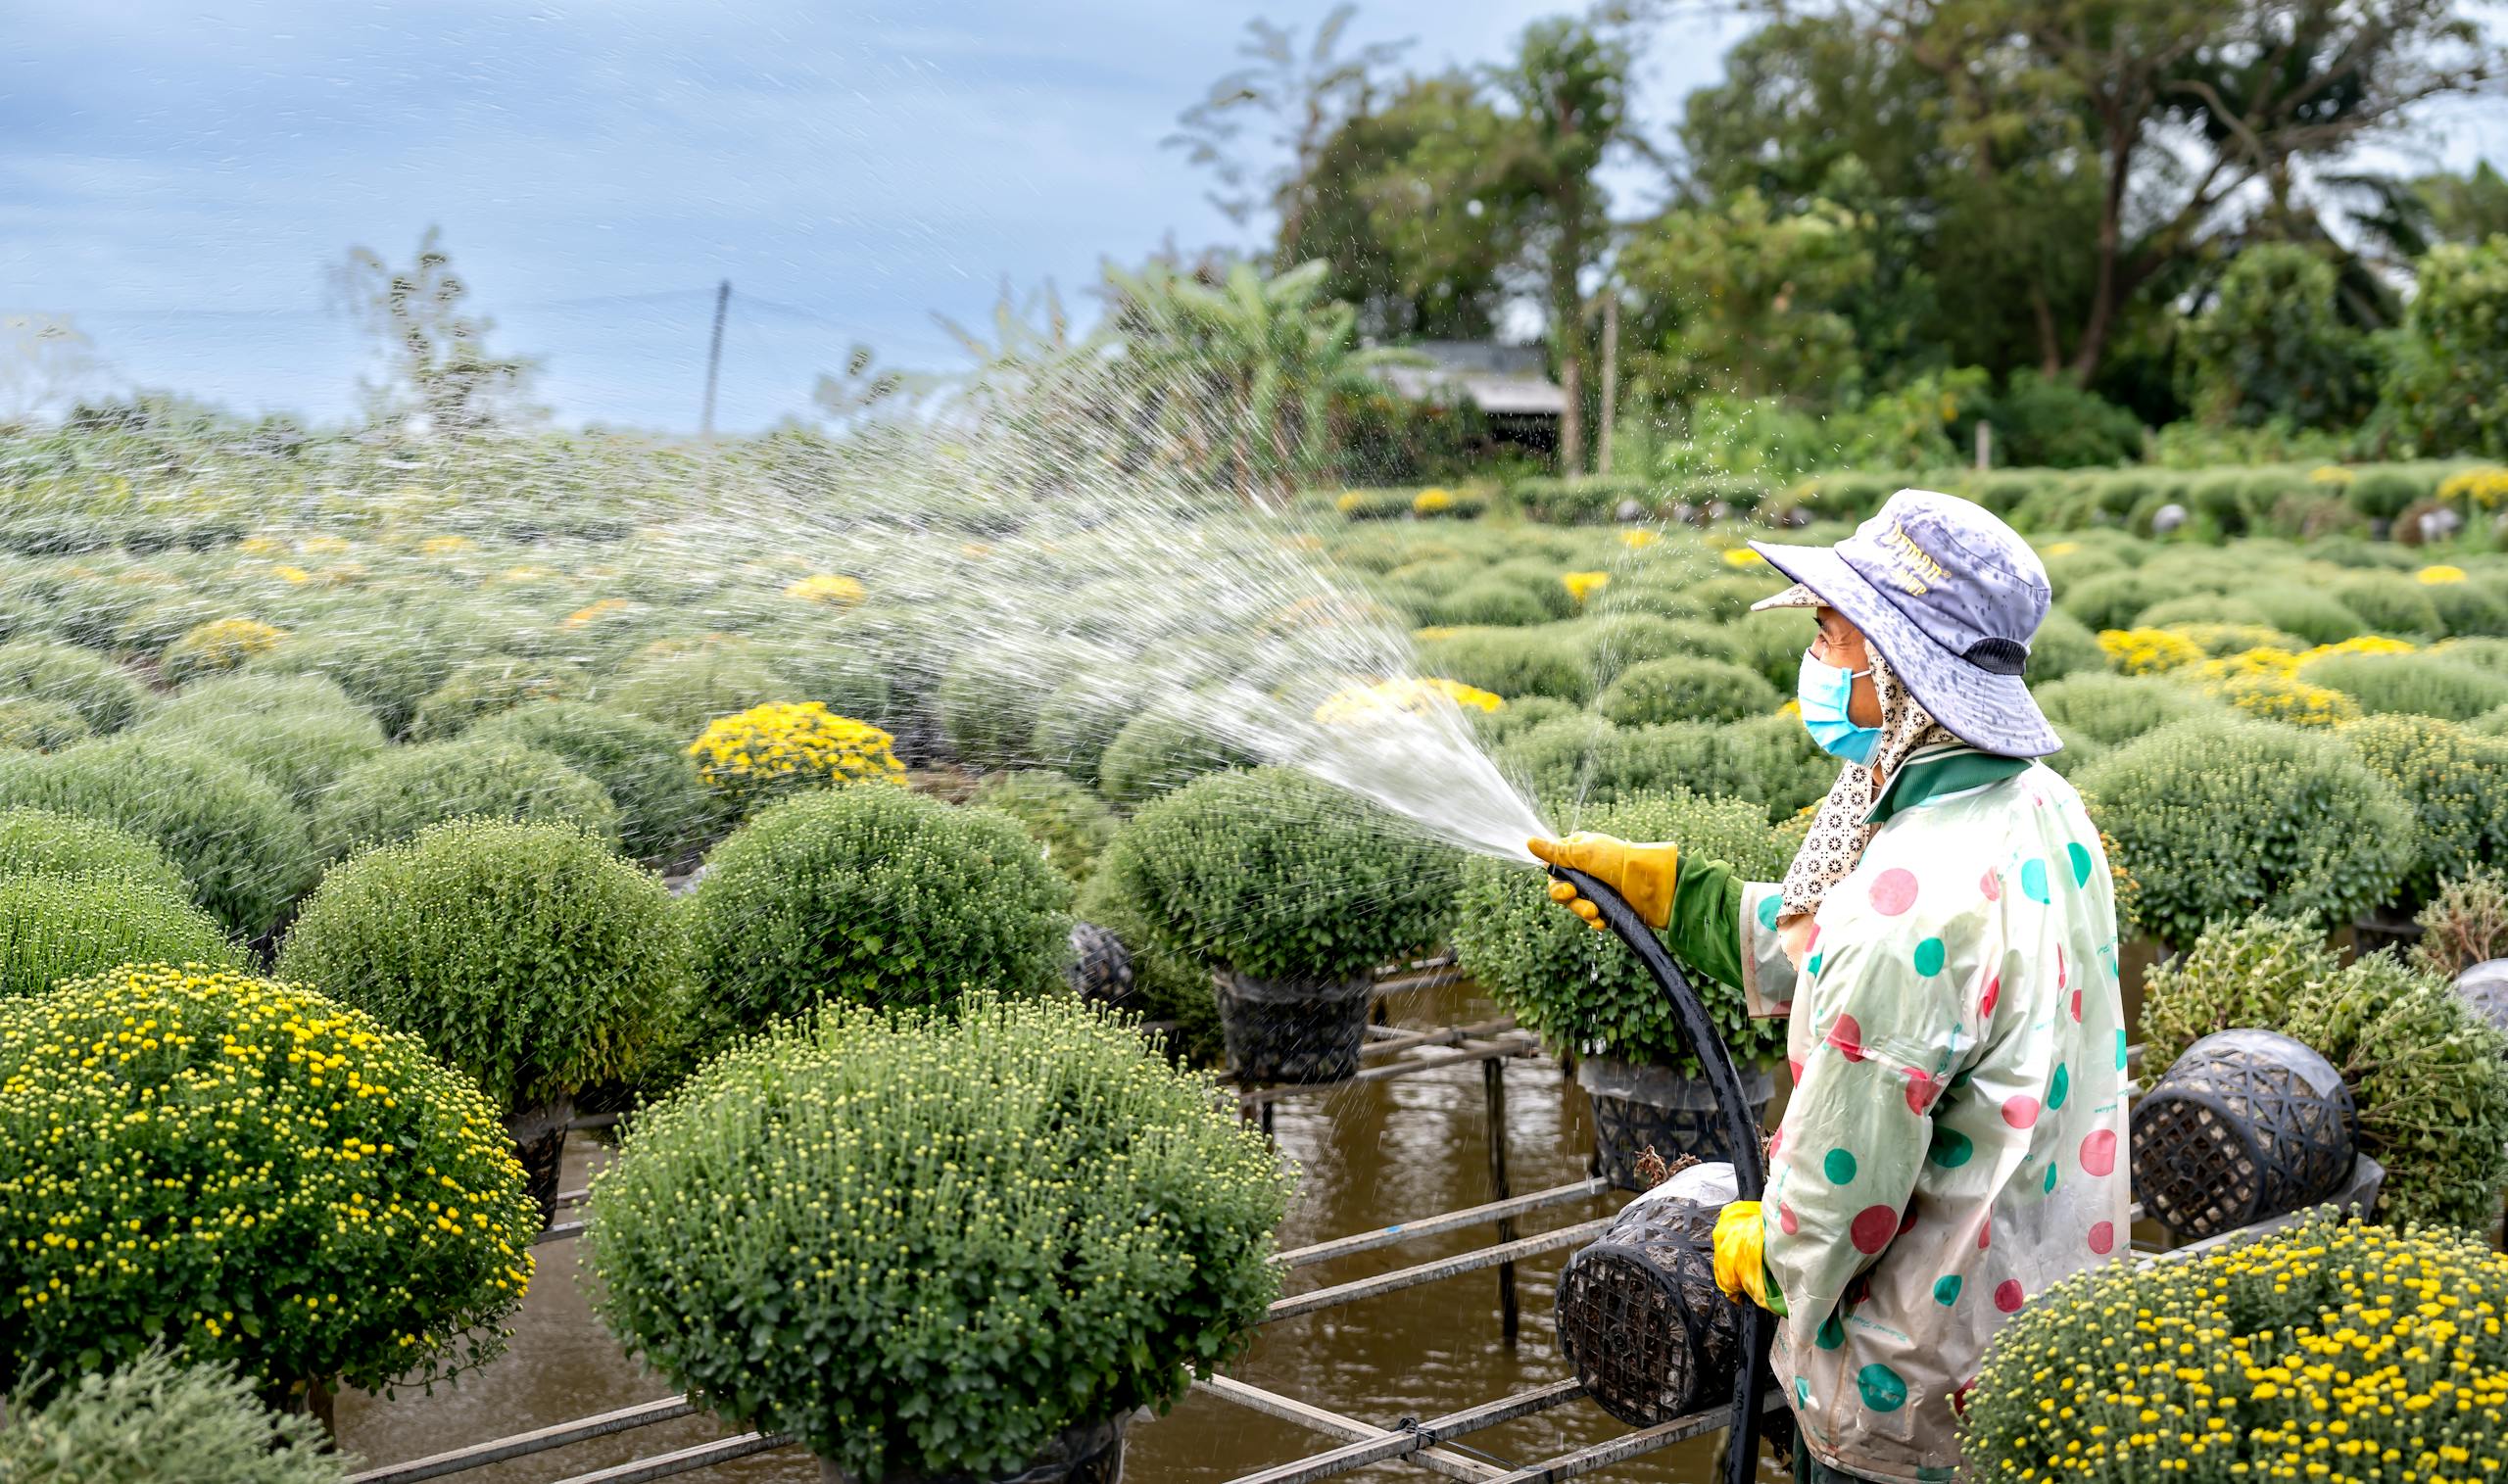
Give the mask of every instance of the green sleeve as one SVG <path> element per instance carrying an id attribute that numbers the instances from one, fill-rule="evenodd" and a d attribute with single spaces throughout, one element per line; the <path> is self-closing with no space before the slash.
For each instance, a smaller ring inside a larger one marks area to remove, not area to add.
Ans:
<path id="1" fill-rule="evenodd" d="M 1684 859 L 1679 863 L 1677 883 L 1668 922 L 1660 934 L 1667 949 L 1683 964 L 1738 991 L 1745 986 L 1740 927 L 1745 886 L 1726 863 L 1712 861 L 1697 862 Z"/>

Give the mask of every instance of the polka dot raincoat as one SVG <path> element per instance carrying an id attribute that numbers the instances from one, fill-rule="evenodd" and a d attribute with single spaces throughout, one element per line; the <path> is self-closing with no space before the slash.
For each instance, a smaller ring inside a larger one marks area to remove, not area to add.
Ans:
<path id="1" fill-rule="evenodd" d="M 1996 1329 L 2060 1277 L 2127 1255 L 2126 1053 L 2111 884 L 2098 837 L 2074 790 L 2047 766 L 1953 746 L 1926 747 L 1905 761 L 1872 811 L 1882 822 L 1851 873 L 1825 892 L 1798 967 L 1780 944 L 1778 886 L 1733 881 L 1716 865 L 1683 866 L 1670 945 L 1701 970 L 1742 987 L 1756 1015 L 1788 1015 L 1793 1092 L 1773 1141 L 1763 1212 L 1765 1268 L 1783 1302 L 1771 1363 L 1814 1457 L 1835 1468 L 1876 1480 L 1948 1481 L 1958 1470 L 1957 1413 Z"/>

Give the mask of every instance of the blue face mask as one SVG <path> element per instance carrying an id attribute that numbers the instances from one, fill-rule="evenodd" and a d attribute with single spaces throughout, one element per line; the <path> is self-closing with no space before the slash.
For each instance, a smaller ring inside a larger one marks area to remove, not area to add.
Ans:
<path id="1" fill-rule="evenodd" d="M 1871 671 L 1853 672 L 1819 661 L 1807 651 L 1802 659 L 1798 679 L 1798 696 L 1803 720 L 1815 744 L 1828 753 L 1851 763 L 1866 764 L 1875 752 L 1882 735 L 1879 728 L 1859 726 L 1849 717 L 1849 702 L 1855 679 Z"/>

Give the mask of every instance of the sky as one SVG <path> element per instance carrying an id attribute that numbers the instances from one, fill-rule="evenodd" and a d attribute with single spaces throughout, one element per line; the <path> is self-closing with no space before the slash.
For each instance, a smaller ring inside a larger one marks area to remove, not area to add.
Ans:
<path id="1" fill-rule="evenodd" d="M 807 409 L 813 380 L 861 341 L 892 364 L 940 369 L 963 359 L 934 312 L 983 325 L 1005 278 L 1023 294 L 1050 279 L 1083 316 L 1101 259 L 1135 263 L 1171 237 L 1187 249 L 1246 238 L 1204 199 L 1209 182 L 1159 141 L 1236 58 L 1245 22 L 1260 15 L 1310 34 L 1330 1 L 951 0 L 887 9 L 767 0 L 638 0 L 539 4 L 503 0 L 83 1 L 14 8 L 0 59 L 0 313 L 69 314 L 93 343 L 101 386 L 171 388 L 247 412 L 283 409 L 325 420 L 349 415 L 367 358 L 355 326 L 330 302 L 325 271 L 355 243 L 404 263 L 432 223 L 498 328 L 492 346 L 545 358 L 539 396 L 559 421 L 687 430 L 697 425 L 715 284 L 732 281 L 717 426 L 751 431 Z M 1349 31 L 1353 41 L 1416 38 L 1402 64 L 1422 72 L 1503 57 L 1526 23 L 1562 8 L 1539 0 L 1366 0 Z M 1720 75 L 1720 54 L 1748 28 L 1727 7 L 1678 6 L 1640 65 L 1639 114 L 1662 139 L 1688 91 Z M 2497 111 L 2482 105 L 2435 120 L 2418 145 L 2457 166 L 2508 144 Z M 1644 208 L 1655 182 L 1633 164 L 1610 175 L 1621 215 Z"/>

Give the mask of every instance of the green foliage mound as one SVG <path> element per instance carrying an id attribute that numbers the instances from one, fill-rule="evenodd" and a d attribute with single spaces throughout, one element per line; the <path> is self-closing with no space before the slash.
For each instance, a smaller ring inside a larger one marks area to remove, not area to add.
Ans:
<path id="1" fill-rule="evenodd" d="M 512 743 L 555 756 L 602 787 L 616 806 L 624 853 L 650 864 L 665 868 L 716 827 L 719 805 L 699 775 L 683 738 L 645 718 L 587 701 L 551 701 L 519 707 L 476 724 L 470 736 Z"/>
<path id="2" fill-rule="evenodd" d="M 106 875 L 151 886 L 177 898 L 187 898 L 190 890 L 181 873 L 162 849 L 139 836 L 97 819 L 30 807 L 0 810 L 0 873 L 15 875 L 72 876 Z"/>
<path id="3" fill-rule="evenodd" d="M 790 1434 L 853 1477 L 1006 1474 L 1028 1464 L 1061 1431 L 1145 1406 L 1162 1410 L 1241 1349 L 1279 1284 L 1268 1258 L 1289 1184 L 1265 1141 L 1213 1104 L 1206 1081 L 1146 1055 L 1133 1029 L 1068 1000 L 1002 1003 L 986 997 L 950 1020 L 834 1010 L 741 1048 L 637 1118 L 616 1164 L 595 1176 L 586 1250 L 602 1280 L 601 1316 L 621 1341 L 736 1424 Z"/>
<path id="4" fill-rule="evenodd" d="M 1468 711 L 1465 716 L 1484 748 L 1495 748 L 1544 723 L 1578 713 L 1579 709 L 1574 703 L 1544 696 L 1526 696 L 1506 702 L 1493 711 Z"/>
<path id="5" fill-rule="evenodd" d="M 465 662 L 418 702 L 410 731 L 413 741 L 439 741 L 461 735 L 479 721 L 532 703 L 579 698 L 589 687 L 579 667 L 560 658 L 491 655 Z"/>
<path id="6" fill-rule="evenodd" d="M 275 711 L 260 716 L 226 715 L 207 716 L 173 707 L 142 724 L 133 735 L 194 742 L 229 756 L 277 789 L 297 809 L 311 809 L 345 771 L 383 752 L 387 744 L 379 725 L 364 711 L 346 706 Z"/>
<path id="7" fill-rule="evenodd" d="M 424 629 L 344 624 L 297 631 L 276 649 L 248 663 L 245 677 L 318 677 L 330 680 L 352 700 L 373 713 L 388 735 L 398 736 L 409 728 L 422 699 L 446 681 L 462 657 L 460 648 Z"/>
<path id="8" fill-rule="evenodd" d="M 1042 991 L 1057 983 L 1067 945 L 1071 887 L 1014 820 L 989 809 L 956 807 L 900 789 L 863 787 L 805 793 L 766 809 L 717 846 L 687 908 L 699 997 L 734 1024 L 751 1028 L 829 999 L 885 1006 L 945 1005 L 979 987 L 1016 994 Z"/>
<path id="9" fill-rule="evenodd" d="M 325 1440 L 317 1423 L 304 1414 L 274 1414 L 229 1365 L 186 1364 L 154 1350 L 110 1372 L 88 1372 L 39 1406 L 31 1391 L 8 1400 L 9 1425 L 0 1428 L 0 1476 L 17 1484 L 339 1484 L 354 1460 L 322 1451 Z"/>
<path id="10" fill-rule="evenodd" d="M 1699 1064 L 1684 1048 L 1673 1015 L 1648 971 L 1616 936 L 1594 932 L 1548 897 L 1546 875 L 1523 865 L 1475 856 L 1466 863 L 1455 910 L 1454 943 L 1460 965 L 1557 1054 L 1598 1055 L 1672 1067 L 1695 1077 Z M 1577 826 L 1634 840 L 1670 840 L 1680 847 L 1685 862 L 1724 861 L 1748 880 L 1775 880 L 1792 854 L 1757 805 L 1744 800 L 1710 798 L 1675 790 L 1630 797 L 1596 811 Z M 1717 1030 L 1740 1064 L 1770 1062 L 1783 1055 L 1784 1022 L 1750 1018 L 1740 990 L 1692 972 Z"/>
<path id="11" fill-rule="evenodd" d="M 2339 959 L 2326 947 L 2324 931 L 2315 923 L 2260 914 L 2241 920 L 2210 925 L 2188 950 L 2149 969 L 2146 980 L 2141 1021 L 2146 1083 L 2172 1065 L 2192 1043 L 2208 1034 L 2229 1029 L 2278 1027 L 2305 985 L 2339 970 Z"/>
<path id="12" fill-rule="evenodd" d="M 1098 857 L 1115 835 L 1118 823 L 1111 809 L 1094 794 L 1070 778 L 1054 771 L 1034 770 L 990 775 L 980 784 L 970 802 L 1002 812 L 1018 822 L 1040 848 L 1046 861 L 1076 885 L 1086 882 Z"/>
<path id="13" fill-rule="evenodd" d="M 605 843 L 571 826 L 460 821 L 427 829 L 410 840 L 351 857 L 328 872 L 292 926 L 277 961 L 277 973 L 419 1036 L 440 1059 L 469 1076 L 499 1107 L 521 1107 L 572 1093 L 593 1082 L 631 1077 L 676 1030 L 688 973 L 685 933 L 658 879 L 610 854 Z"/>
<path id="14" fill-rule="evenodd" d="M 936 697 L 941 729 L 960 762 L 973 770 L 988 771 L 1016 767 L 1030 761 L 1048 687 L 1029 655 L 977 648 L 957 656 L 943 673 Z"/>
<path id="15" fill-rule="evenodd" d="M 28 806 L 86 817 L 119 827 L 160 846 L 185 878 L 195 900 L 235 933 L 248 938 L 264 933 L 313 882 L 315 866 L 303 822 L 277 789 L 223 753 L 189 740 L 132 737 L 100 740 L 41 757 L 0 758 L 0 807 Z"/>
<path id="16" fill-rule="evenodd" d="M 2156 678 L 2136 678 L 2098 671 L 2069 675 L 2058 681 L 2033 688 L 2032 695 L 2051 723 L 2065 733 L 2102 747 L 2117 745 L 2187 717 L 2220 713 L 2220 704 L 2193 689 Z"/>
<path id="17" fill-rule="evenodd" d="M 13 1254 L 13 1286 L 56 1298 L 0 1306 L 0 1362 L 11 1373 L 86 1371 L 130 1362 L 159 1342 L 280 1386 L 319 1377 L 371 1390 L 396 1381 L 419 1385 L 485 1363 L 504 1348 L 497 1324 L 517 1307 L 533 1267 L 526 1246 L 541 1225 L 496 1111 L 467 1080 L 437 1064 L 419 1041 L 303 988 L 238 975 L 127 966 L 34 996 L 0 1000 L 0 1249 Z"/>
<path id="18" fill-rule="evenodd" d="M 2482 867 L 2444 885 L 2414 920 L 2424 931 L 2413 946 L 2410 961 L 2423 972 L 2451 980 L 2476 963 L 2508 956 L 2508 871 Z"/>
<path id="19" fill-rule="evenodd" d="M 2097 799 L 2096 819 L 2120 849 L 2123 867 L 2142 886 L 2140 922 L 2166 942 L 2190 944 L 2208 922 L 2243 915 L 2263 902 L 2276 912 L 2334 926 L 2388 898 L 2415 859 L 2409 805 L 2335 737 L 2269 723 L 2219 717 L 2196 717 L 2162 728 L 2094 760 L 2077 778 L 2080 789 Z"/>
<path id="20" fill-rule="evenodd" d="M 2312 645 L 2337 643 L 2369 632 L 2370 626 L 2365 619 L 2338 599 L 2309 583 L 2261 583 L 2241 596 L 2274 627 L 2295 635 Z"/>
<path id="21" fill-rule="evenodd" d="M 1523 630 L 1471 628 L 1421 641 L 1417 649 L 1422 673 L 1453 680 L 1512 699 L 1521 696 L 1548 696 L 1581 704 L 1592 695 L 1595 684 L 1592 662 L 1584 648 L 1560 631 L 1545 627 Z"/>
<path id="22" fill-rule="evenodd" d="M 2071 614 L 2051 608 L 2030 640 L 2026 673 L 2031 684 L 2050 683 L 2078 673 L 2105 671 L 2108 661 L 2094 633 Z"/>
<path id="23" fill-rule="evenodd" d="M 2360 572 L 2339 579 L 2328 590 L 2331 597 L 2361 616 L 2371 632 L 2423 642 L 2443 638 L 2445 631 L 2426 587 L 2398 572 Z"/>
<path id="24" fill-rule="evenodd" d="M 324 858 L 335 860 L 358 848 L 407 839 L 426 827 L 458 817 L 577 824 L 615 843 L 619 837 L 619 811 L 602 786 L 552 754 L 501 738 L 463 738 L 452 741 L 393 747 L 343 774 L 326 793 L 313 817 L 313 838 Z"/>
<path id="25" fill-rule="evenodd" d="M 46 640 L 26 639 L 0 645 L 0 695 L 18 695 L 58 702 L 74 708 L 96 733 L 118 732 L 139 716 L 147 694 L 136 678 L 107 657 L 87 648 Z"/>
<path id="26" fill-rule="evenodd" d="M 2413 811 L 2417 858 L 2399 886 L 2401 899 L 2415 905 L 2432 899 L 2442 881 L 2458 878 L 2488 862 L 2508 860 L 2508 742 L 2472 735 L 2449 723 L 2421 715 L 2386 714 L 2368 716 L 2340 725 L 2336 733 L 2361 760 L 2394 787 Z"/>
<path id="27" fill-rule="evenodd" d="M 1114 736 L 1100 758 L 1099 790 L 1117 808 L 1136 808 L 1205 774 L 1249 764 L 1252 760 L 1239 748 L 1186 721 L 1160 711 L 1150 711 L 1133 718 Z"/>
<path id="28" fill-rule="evenodd" d="M 44 752 L 59 750 L 91 737 L 93 729 L 78 710 L 65 702 L 29 695 L 0 696 L 0 747 Z"/>
<path id="29" fill-rule="evenodd" d="M 1456 853 L 1316 779 L 1284 769 L 1220 773 L 1196 781 L 1146 807 L 1118 835 L 1099 863 L 1115 890 L 1136 902 L 1167 943 L 1188 957 L 1260 979 L 1313 981 L 1352 979 L 1404 952 L 1429 945 L 1441 935 L 1456 882 Z"/>
<path id="30" fill-rule="evenodd" d="M 1626 669 L 1599 695 L 1594 708 L 1616 725 L 1643 725 L 1671 722 L 1729 722 L 1770 714 L 1784 702 L 1774 687 L 1756 673 L 1732 662 L 1701 658 L 1668 657 L 1641 662 Z"/>
<path id="31" fill-rule="evenodd" d="M 224 968 L 244 968 L 243 956 L 216 920 L 162 885 L 99 875 L 0 875 L 0 996 L 37 993 L 62 981 L 93 974 L 126 963 L 197 964 Z"/>
<path id="32" fill-rule="evenodd" d="M 2301 681 L 2342 692 L 2371 713 L 2406 713 L 2466 722 L 2508 702 L 2508 676 L 2495 675 L 2461 659 L 2439 652 L 2399 654 L 2335 653 L 2307 661 L 2297 672 Z"/>
<path id="33" fill-rule="evenodd" d="M 797 699 L 796 687 L 763 655 L 738 642 L 708 642 L 649 654 L 627 667 L 591 696 L 621 711 L 650 720 L 683 739 L 694 739 L 710 720 L 771 701 Z"/>

